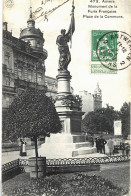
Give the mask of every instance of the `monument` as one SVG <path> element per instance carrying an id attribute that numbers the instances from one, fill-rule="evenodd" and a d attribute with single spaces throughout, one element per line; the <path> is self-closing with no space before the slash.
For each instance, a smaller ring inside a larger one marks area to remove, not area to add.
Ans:
<path id="1" fill-rule="evenodd" d="M 61 133 L 55 134 L 51 134 L 51 136 L 46 138 L 45 140 L 45 144 L 42 144 L 41 148 L 39 150 L 39 155 L 44 156 L 48 158 L 69 158 L 90 153 L 96 152 L 96 148 L 94 147 L 90 147 L 90 143 L 86 142 L 86 138 L 81 132 L 81 127 L 82 115 L 85 113 L 81 111 L 82 106 L 82 102 L 79 96 L 77 94 L 76 96 L 71 93 L 70 81 L 72 77 L 69 71 L 68 70 L 68 66 L 71 61 L 71 55 L 68 44 L 69 41 L 72 46 L 72 36 L 75 30 L 74 9 L 75 9 L 74 5 L 74 1 L 73 0 L 71 15 L 71 20 L 70 24 L 69 29 L 66 34 L 66 30 L 64 29 L 61 30 L 61 34 L 57 38 L 56 43 L 58 46 L 58 50 L 60 54 L 59 61 L 58 75 L 56 76 L 58 84 L 58 91 L 55 104 L 60 120 L 62 124 L 62 128 Z"/>
<path id="2" fill-rule="evenodd" d="M 56 42 L 60 54 L 59 61 L 59 66 L 57 78 L 58 84 L 58 92 L 55 105 L 61 121 L 63 128 L 62 132 L 68 134 L 80 134 L 81 132 L 81 125 L 82 115 L 85 113 L 81 111 L 81 100 L 78 96 L 74 96 L 71 92 L 70 81 L 72 77 L 69 71 L 68 70 L 68 66 L 71 61 L 71 56 L 68 44 L 70 41 L 72 45 L 72 37 L 75 30 L 74 10 L 75 8 L 73 3 L 72 7 L 71 16 L 71 21 L 68 32 L 66 34 L 66 30 L 64 29 L 61 30 L 61 35 L 58 36 Z"/>

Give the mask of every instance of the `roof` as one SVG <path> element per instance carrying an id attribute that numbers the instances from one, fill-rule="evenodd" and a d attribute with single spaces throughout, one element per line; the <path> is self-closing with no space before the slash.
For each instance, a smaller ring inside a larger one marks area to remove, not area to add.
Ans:
<path id="1" fill-rule="evenodd" d="M 38 29 L 37 29 L 34 27 L 28 27 L 24 29 L 23 29 L 20 34 L 20 37 L 21 39 L 29 37 L 38 38 L 42 39 L 44 42 L 43 34 L 38 27 Z"/>

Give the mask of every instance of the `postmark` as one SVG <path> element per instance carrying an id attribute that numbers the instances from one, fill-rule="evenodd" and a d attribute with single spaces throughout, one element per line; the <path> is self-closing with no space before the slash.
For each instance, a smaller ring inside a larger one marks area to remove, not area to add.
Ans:
<path id="1" fill-rule="evenodd" d="M 96 47 L 96 53 L 98 62 L 99 62 L 105 67 L 112 70 L 123 70 L 127 68 L 131 65 L 131 36 L 124 32 L 120 31 L 109 31 L 105 33 L 97 40 Z"/>
<path id="2" fill-rule="evenodd" d="M 5 5 L 8 9 L 9 8 L 13 7 L 14 3 L 14 1 L 12 0 L 7 0 L 5 1 Z"/>

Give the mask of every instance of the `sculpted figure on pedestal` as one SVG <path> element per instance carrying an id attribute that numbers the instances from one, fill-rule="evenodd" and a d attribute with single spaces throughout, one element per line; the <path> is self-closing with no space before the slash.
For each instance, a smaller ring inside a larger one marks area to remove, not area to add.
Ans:
<path id="1" fill-rule="evenodd" d="M 62 29 L 61 31 L 61 35 L 58 36 L 56 42 L 57 46 L 58 44 L 58 49 L 60 54 L 59 61 L 59 70 L 67 70 L 69 64 L 71 60 L 71 56 L 68 44 L 69 41 L 72 42 L 72 36 L 75 30 L 74 12 L 75 7 L 73 6 L 75 5 L 72 5 L 71 20 L 70 26 L 68 31 L 67 34 L 65 29 Z"/>

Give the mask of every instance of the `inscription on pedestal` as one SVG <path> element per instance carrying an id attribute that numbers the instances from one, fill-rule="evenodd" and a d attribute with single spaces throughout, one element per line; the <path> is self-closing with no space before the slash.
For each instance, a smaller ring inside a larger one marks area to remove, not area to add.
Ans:
<path id="1" fill-rule="evenodd" d="M 75 132 L 79 132 L 80 134 L 81 130 L 81 121 L 75 120 L 71 120 L 71 129 L 72 133 Z"/>

